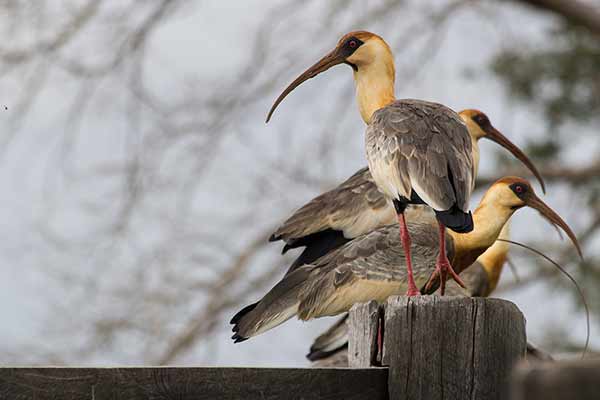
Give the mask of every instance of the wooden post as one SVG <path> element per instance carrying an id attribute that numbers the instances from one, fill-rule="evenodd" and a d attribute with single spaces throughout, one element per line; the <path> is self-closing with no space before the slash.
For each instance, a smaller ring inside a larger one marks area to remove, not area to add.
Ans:
<path id="1" fill-rule="evenodd" d="M 600 360 L 587 360 L 560 362 L 548 362 L 531 364 L 521 363 L 513 375 L 512 390 L 512 400 L 556 400 L 563 399 L 594 400 L 600 398 Z"/>
<path id="2" fill-rule="evenodd" d="M 514 304 L 504 300 L 475 298 L 426 296 L 411 297 L 392 297 L 385 303 L 383 364 L 389 366 L 388 388 L 391 399 L 497 399 L 506 398 L 511 370 L 517 361 L 524 356 L 526 348 L 525 321 L 522 314 Z M 356 307 L 351 312 L 350 338 L 349 349 L 357 348 L 353 341 L 364 341 L 369 344 L 372 336 L 368 333 L 363 339 L 355 334 L 355 323 L 363 309 Z M 371 332 L 361 326 L 356 332 Z M 354 354 L 349 352 L 349 361 L 353 363 Z"/>
<path id="3" fill-rule="evenodd" d="M 367 368 L 375 365 L 377 358 L 377 336 L 380 313 L 379 305 L 376 301 L 372 301 L 362 304 L 355 304 L 350 311 L 348 324 L 351 329 L 349 330 L 348 355 L 348 363 L 351 368 Z"/>

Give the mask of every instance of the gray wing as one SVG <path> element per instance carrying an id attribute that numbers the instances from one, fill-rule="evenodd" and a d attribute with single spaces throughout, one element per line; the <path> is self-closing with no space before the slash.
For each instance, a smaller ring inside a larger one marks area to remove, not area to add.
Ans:
<path id="1" fill-rule="evenodd" d="M 350 239 L 372 230 L 380 226 L 392 223 L 395 218 L 394 210 L 375 184 L 367 167 L 361 169 L 337 187 L 316 197 L 299 209 L 289 218 L 272 234 L 271 241 L 283 240 L 292 248 L 298 241 L 301 246 L 301 239 L 312 234 L 329 229 L 342 231 L 345 237 Z"/>
<path id="2" fill-rule="evenodd" d="M 313 274 L 300 293 L 299 315 L 302 320 L 325 315 L 336 315 L 349 309 L 354 303 L 372 300 L 383 301 L 388 295 L 401 293 L 406 288 L 406 266 L 404 252 L 400 242 L 397 225 L 388 225 L 361 236 L 317 260 L 313 265 Z M 415 279 L 418 285 L 426 282 L 434 270 L 438 252 L 438 235 L 437 226 L 433 224 L 417 222 L 408 225 L 412 241 L 412 255 Z M 454 248 L 451 238 L 447 236 L 447 247 L 448 257 L 452 259 Z M 366 285 L 370 290 L 363 290 Z"/>
<path id="3" fill-rule="evenodd" d="M 397 101 L 375 112 L 366 132 L 366 143 L 369 168 L 377 185 L 388 195 L 397 199 L 399 195 L 409 198 L 411 188 L 430 206 L 439 211 L 447 210 L 455 204 L 463 211 L 468 211 L 470 195 L 473 187 L 474 177 L 474 165 L 472 157 L 472 143 L 466 126 L 457 113 L 440 104 L 408 99 Z"/>

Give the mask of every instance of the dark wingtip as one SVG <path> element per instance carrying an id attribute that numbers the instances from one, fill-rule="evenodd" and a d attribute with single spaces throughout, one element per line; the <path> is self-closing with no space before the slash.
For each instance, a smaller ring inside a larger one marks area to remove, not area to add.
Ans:
<path id="1" fill-rule="evenodd" d="M 232 331 L 237 332 L 238 327 L 237 326 L 237 325 L 240 321 L 245 315 L 253 310 L 258 304 L 258 302 L 254 303 L 246 306 L 236 313 L 231 319 L 229 323 L 233 325 L 235 325 L 232 329 Z"/>
<path id="2" fill-rule="evenodd" d="M 282 239 L 281 235 L 276 235 L 278 234 L 274 233 L 269 237 L 268 241 L 271 242 L 278 241 Z"/>
<path id="3" fill-rule="evenodd" d="M 293 248 L 290 244 L 286 244 L 283 248 L 282 250 L 282 254 L 284 254 L 289 250 Z"/>
<path id="4" fill-rule="evenodd" d="M 239 335 L 236 333 L 230 338 L 233 339 L 234 343 L 239 343 L 248 340 L 248 338 L 247 337 L 243 337 Z"/>

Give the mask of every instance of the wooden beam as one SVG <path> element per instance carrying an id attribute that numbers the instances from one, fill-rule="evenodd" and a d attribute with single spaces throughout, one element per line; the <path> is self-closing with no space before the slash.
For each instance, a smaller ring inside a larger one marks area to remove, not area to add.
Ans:
<path id="1" fill-rule="evenodd" d="M 512 400 L 557 400 L 562 399 L 595 400 L 600 398 L 600 359 L 576 361 L 537 363 L 533 364 L 521 363 L 513 375 L 512 390 Z"/>
<path id="2" fill-rule="evenodd" d="M 263 399 L 347 399 L 356 400 L 387 399 L 387 368 L 352 369 L 236 368 L 187 368 L 181 367 L 137 368 L 0 368 L 0 399 L 72 400 L 159 399 L 198 400 Z"/>
<path id="3" fill-rule="evenodd" d="M 514 364 L 524 356 L 526 347 L 525 322 L 522 314 L 514 304 L 507 301 L 496 299 L 426 296 L 410 297 L 391 297 L 385 305 L 383 364 L 389 366 L 389 391 L 391 399 L 425 399 L 429 400 L 444 399 L 482 399 L 491 400 L 505 398 L 509 391 L 509 376 Z"/>

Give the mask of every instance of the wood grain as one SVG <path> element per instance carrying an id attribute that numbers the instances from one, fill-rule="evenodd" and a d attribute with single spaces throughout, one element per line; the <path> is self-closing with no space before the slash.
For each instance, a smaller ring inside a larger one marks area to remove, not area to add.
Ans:
<path id="1" fill-rule="evenodd" d="M 118 400 L 175 399 L 179 400 L 276 399 L 347 399 L 356 400 L 387 399 L 387 368 L 357 369 L 232 368 L 182 368 L 172 367 L 150 368 L 10 368 L 0 368 L 0 399 L 71 400 Z"/>
<path id="2" fill-rule="evenodd" d="M 353 368 L 367 368 L 376 364 L 377 358 L 377 336 L 380 312 L 378 302 L 371 301 L 363 304 L 356 304 L 350 309 L 348 324 L 349 329 L 348 346 L 348 358 L 349 366 Z"/>
<path id="3" fill-rule="evenodd" d="M 496 399 L 507 398 L 510 373 L 515 363 L 524 356 L 526 347 L 525 322 L 522 314 L 513 303 L 497 299 L 426 296 L 390 298 L 385 306 L 383 364 L 389 366 L 389 383 L 390 399 Z"/>

